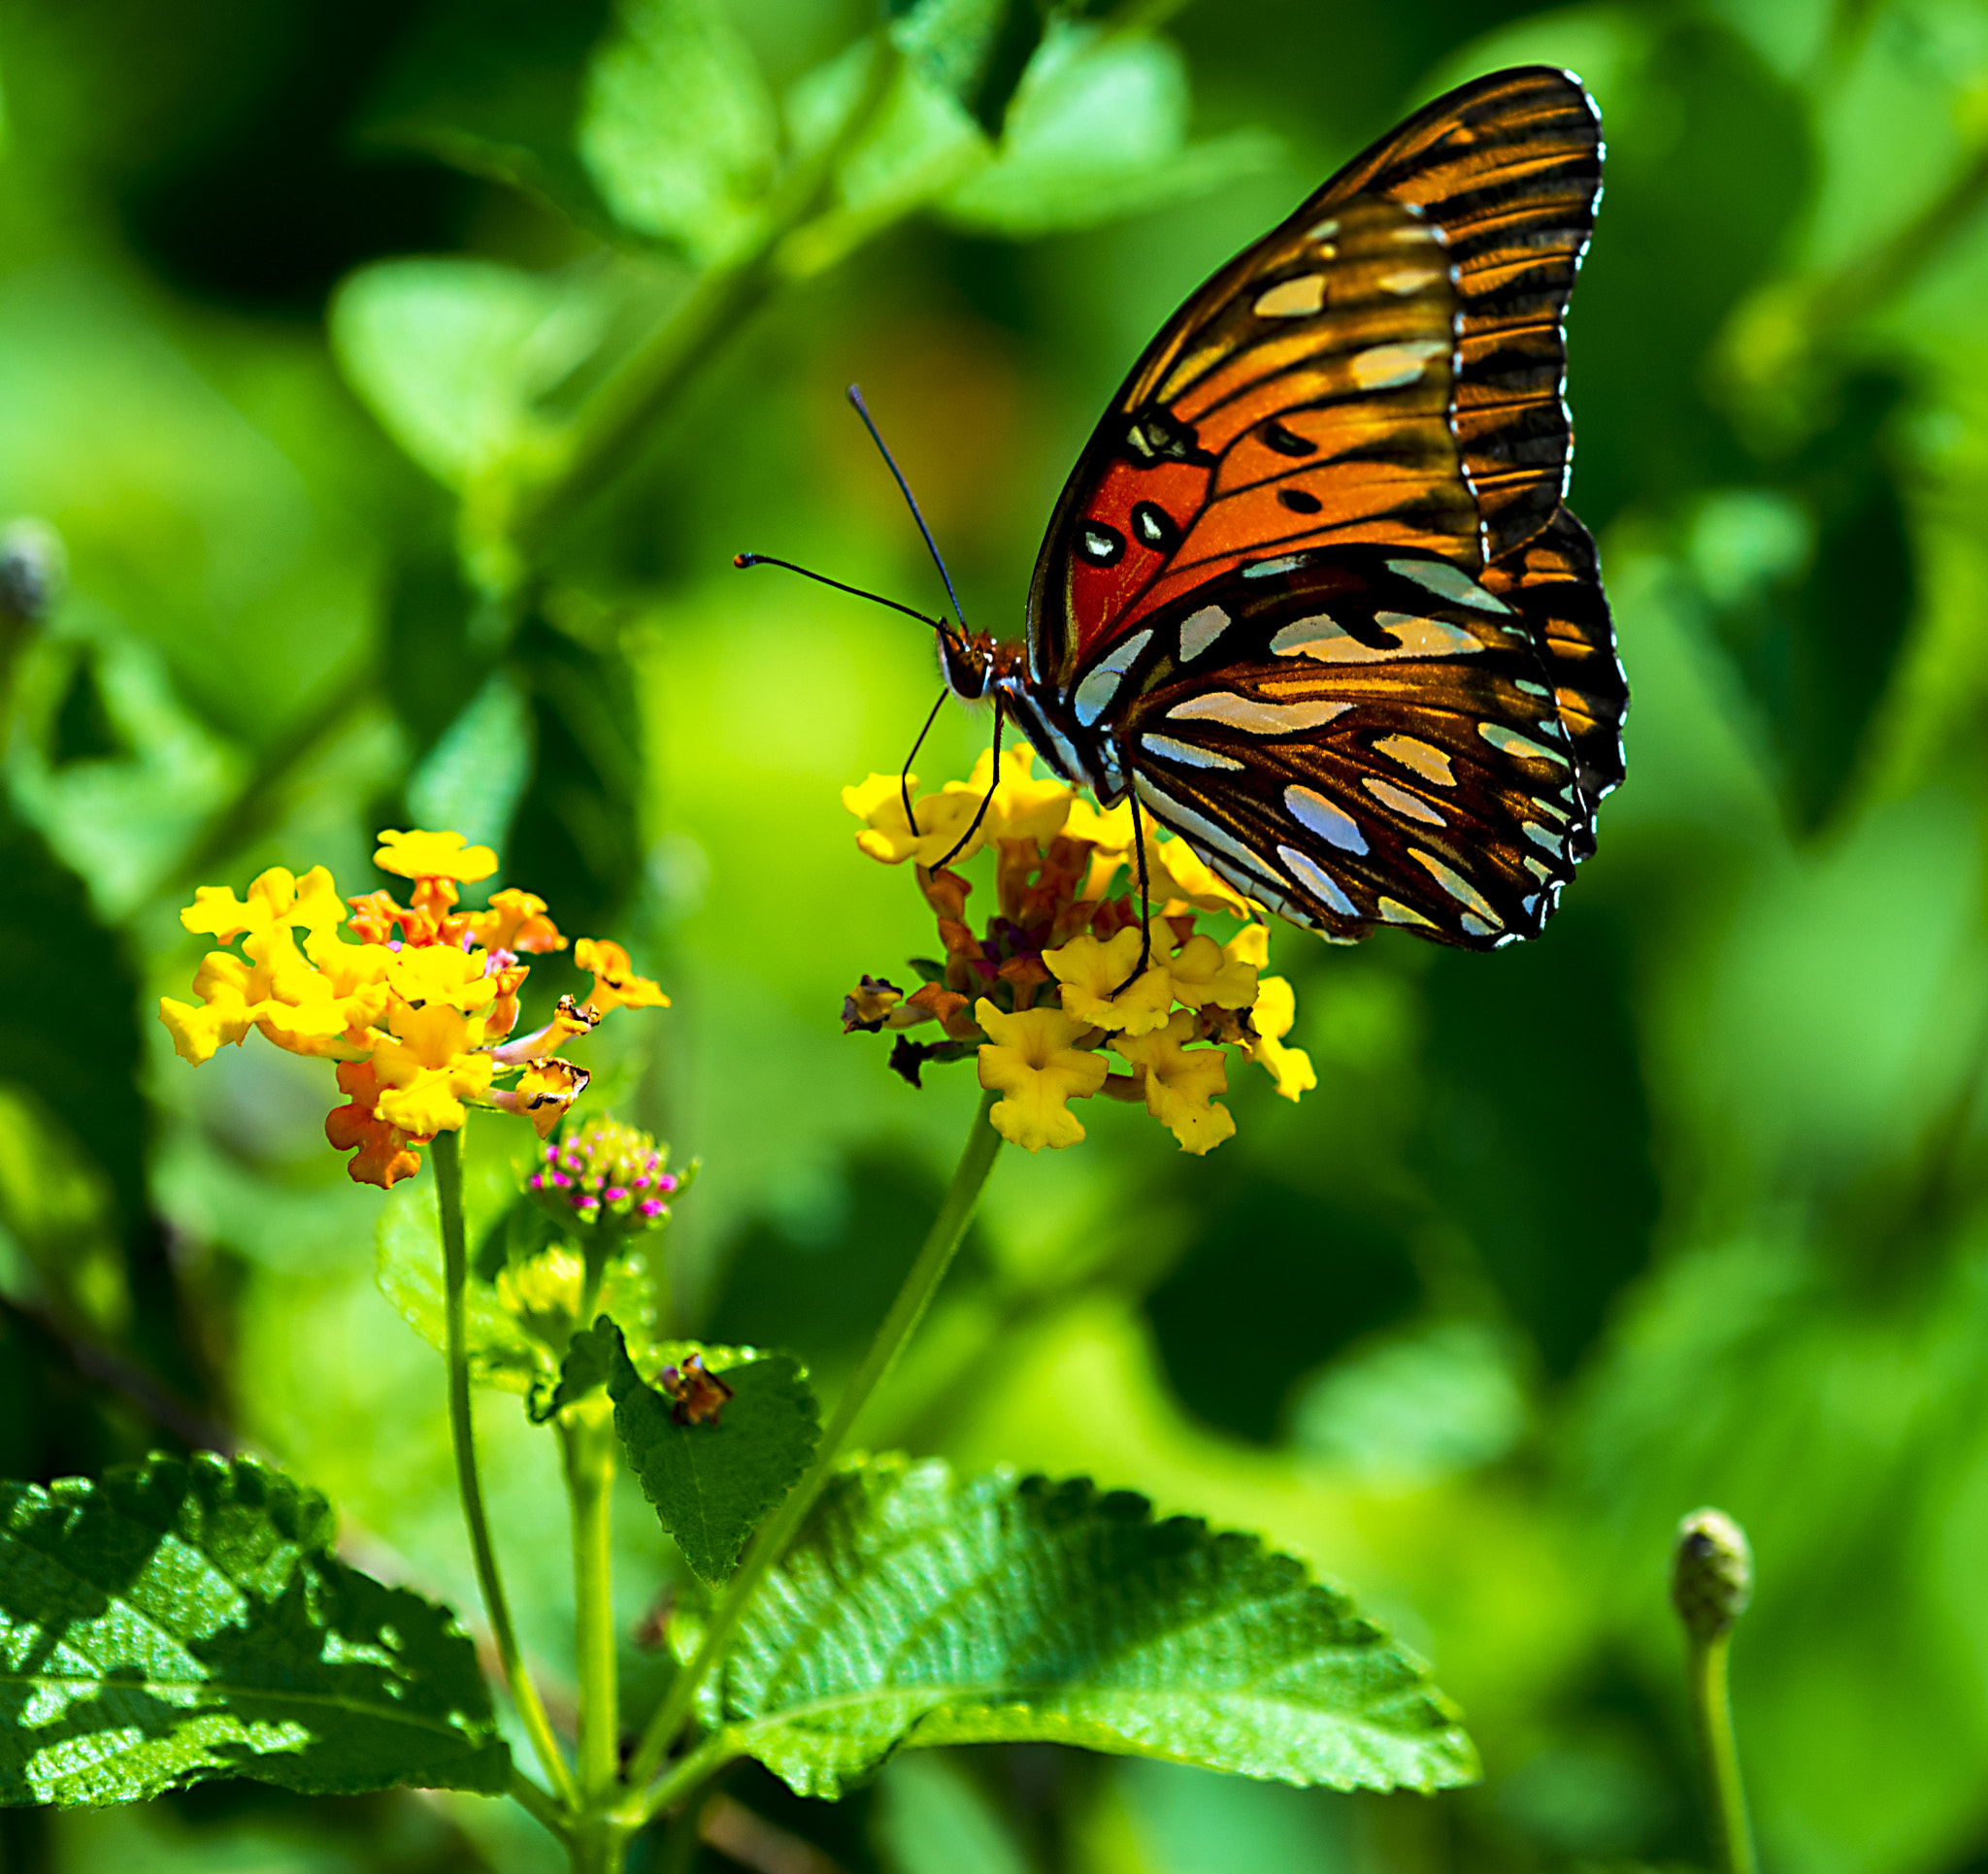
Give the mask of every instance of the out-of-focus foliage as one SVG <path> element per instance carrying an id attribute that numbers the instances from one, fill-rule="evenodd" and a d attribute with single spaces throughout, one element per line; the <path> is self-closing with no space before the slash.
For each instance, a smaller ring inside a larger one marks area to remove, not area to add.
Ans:
<path id="1" fill-rule="evenodd" d="M 1754 1537 L 1760 1589 L 1735 1647 L 1741 1745 L 1769 1862 L 1799 1874 L 1968 1874 L 1988 1859 L 1988 10 L 1980 0 L 1634 0 L 1575 7 L 1263 0 L 1057 12 L 982 0 L 874 12 L 852 0 L 640 0 L 581 6 L 14 0 L 0 14 L 0 509 L 59 530 L 70 587 L 15 670 L 0 921 L 15 974 L 0 1036 L 0 1473 L 50 1480 L 166 1445 L 248 1440 L 341 1503 L 346 1555 L 369 1574 L 473 1606 L 431 1353 L 374 1281 L 375 1193 L 350 1187 L 321 1141 L 317 1072 L 263 1048 L 188 1076 L 144 1013 L 198 954 L 171 914 L 190 881 L 319 858 L 356 877 L 376 826 L 445 822 L 493 844 L 579 928 L 625 929 L 677 1005 L 649 1034 L 591 1041 L 595 1094 L 708 1167 L 663 1246 L 666 1335 L 795 1348 L 832 1397 L 915 1249 L 974 1100 L 955 1068 L 916 1094 L 837 1028 L 845 984 L 922 940 L 909 881 L 857 860 L 836 789 L 901 757 L 937 687 L 929 641 L 901 618 L 728 561 L 749 546 L 929 605 L 937 582 L 840 389 L 860 378 L 946 549 L 971 621 L 1012 631 L 1047 506 L 1109 390 L 1179 297 L 1371 137 L 1451 82 L 1517 60 L 1575 67 L 1606 113 L 1609 187 L 1572 315 L 1574 507 L 1598 532 L 1633 687 L 1628 782 L 1602 812 L 1601 846 L 1540 943 L 1482 959 L 1383 937 L 1353 952 L 1277 937 L 1321 1085 L 1298 1108 L 1240 1087 L 1238 1138 L 1189 1161 L 1139 1114 L 1102 1111 L 1080 1152 L 1004 1162 L 964 1262 L 862 1435 L 984 1473 L 1003 1463 L 1124 1486 L 1302 1556 L 1383 1612 L 1463 1703 L 1487 1777 L 1467 1793 L 1349 1797 L 1026 1743 L 907 1755 L 833 1810 L 743 1771 L 710 1819 L 706 1874 L 798 1835 L 846 1870 L 1543 1874 L 1701 1858 L 1664 1565 L 1677 1515 L 1717 1501 Z M 535 1825 L 481 1798 L 362 1797 L 315 1807 L 244 1782 L 103 1814 L 0 1813 L 0 1855 L 14 1867 L 455 1869 L 542 1865 Z M 514 1398 L 482 1392 L 479 1433 L 500 1529 L 562 1528 L 553 1458 Z M 653 1696 L 672 1562 L 632 1480 L 615 1520 L 630 1701 Z M 556 1680 L 572 1615 L 562 1542 L 506 1548 L 526 1650 Z M 947 711 L 920 769 L 965 773 L 986 723 Z M 665 388 L 626 437 L 600 428 L 604 385 Z M 471 1189 L 501 1187 L 513 1141 L 470 1133 Z M 705 307 L 694 356 L 658 357 L 654 334 Z M 547 996 L 584 980 L 549 960 L 532 981 Z"/>

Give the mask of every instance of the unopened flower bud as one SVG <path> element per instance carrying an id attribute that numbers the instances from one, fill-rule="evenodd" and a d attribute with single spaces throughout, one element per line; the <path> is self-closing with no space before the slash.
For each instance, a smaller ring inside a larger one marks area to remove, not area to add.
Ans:
<path id="1" fill-rule="evenodd" d="M 59 601 L 66 583 L 67 558 L 60 537 L 46 522 L 19 518 L 0 528 L 0 620 L 17 624 L 37 623 L 47 616 Z"/>
<path id="2" fill-rule="evenodd" d="M 1716 1508 L 1702 1508 L 1687 1515 L 1680 1522 L 1673 1567 L 1671 1598 L 1689 1635 L 1703 1644 L 1728 1633 L 1750 1600 L 1753 1583 L 1753 1558 L 1744 1532 L 1734 1520 Z"/>
<path id="3" fill-rule="evenodd" d="M 526 1190 L 566 1227 L 598 1226 L 630 1236 L 668 1221 L 672 1200 L 691 1181 L 696 1166 L 681 1174 L 667 1170 L 668 1151 L 646 1134 L 605 1117 L 590 1119 L 561 1139 L 544 1146 L 542 1164 L 526 1178 Z"/>

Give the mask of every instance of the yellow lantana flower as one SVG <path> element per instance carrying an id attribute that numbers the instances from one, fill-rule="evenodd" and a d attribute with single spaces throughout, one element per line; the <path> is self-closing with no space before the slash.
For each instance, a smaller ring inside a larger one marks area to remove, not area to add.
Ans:
<path id="1" fill-rule="evenodd" d="M 159 1013 L 182 1059 L 201 1066 L 224 1043 L 241 1044 L 251 1028 L 287 1052 L 332 1058 L 347 1102 L 329 1114 L 325 1131 L 354 1179 L 386 1187 L 418 1169 L 417 1148 L 442 1131 L 461 1128 L 471 1102 L 517 1113 L 545 1135 L 588 1084 L 585 1070 L 552 1053 L 613 1008 L 668 1005 L 658 985 L 635 973 L 626 950 L 605 938 L 580 941 L 576 960 L 595 976 L 592 997 L 582 1005 L 564 996 L 552 1023 L 514 1041 L 520 988 L 531 970 L 517 954 L 556 951 L 565 945 L 542 900 L 515 890 L 499 892 L 487 910 L 457 912 L 458 884 L 494 873 L 497 856 L 453 833 L 389 832 L 381 835 L 380 864 L 415 883 L 406 906 L 381 890 L 342 903 L 330 872 L 320 866 L 299 879 L 283 868 L 269 869 L 239 898 L 225 888 L 202 887 L 181 916 L 185 928 L 243 947 L 210 952 L 194 977 L 199 1006 L 162 997 Z"/>
<path id="2" fill-rule="evenodd" d="M 1085 1137 L 1084 1127 L 1068 1108 L 1069 1100 L 1093 1096 L 1103 1084 L 1109 1069 L 1101 1055 L 1076 1046 L 1086 1029 L 1058 1009 L 1044 1008 L 1005 1015 L 992 1002 L 982 997 L 976 1004 L 976 1017 L 991 1040 L 978 1050 L 978 1075 L 982 1088 L 1007 1095 L 991 1108 L 990 1120 L 1004 1137 L 1031 1151 L 1070 1146 Z"/>
<path id="3" fill-rule="evenodd" d="M 890 1067 L 915 1087 L 925 1066 L 977 1056 L 982 1087 L 1005 1095 L 992 1109 L 997 1130 L 1031 1151 L 1076 1143 L 1086 1134 L 1069 1103 L 1100 1090 L 1145 1104 L 1190 1152 L 1203 1153 L 1234 1133 L 1235 1119 L 1213 1097 L 1227 1091 L 1227 1047 L 1264 1064 L 1287 1098 L 1312 1083 L 1304 1053 L 1281 1045 L 1296 1013 L 1288 982 L 1261 977 L 1269 950 L 1262 909 L 1225 883 L 1189 844 L 1136 822 L 1130 802 L 1103 810 L 1062 782 L 1033 775 L 1033 751 L 1021 746 L 913 803 L 915 833 L 902 798 L 909 781 L 880 773 L 842 792 L 845 805 L 865 823 L 858 847 L 885 863 L 916 862 L 919 891 L 936 917 L 937 949 L 910 965 L 923 984 L 910 992 L 880 976 L 866 975 L 843 1002 L 844 1031 L 891 1034 Z M 945 857 L 977 813 L 984 817 L 957 857 L 962 866 L 983 842 L 995 848 L 994 904 L 980 931 L 969 914 L 974 883 Z M 1243 917 L 1243 929 L 1225 945 L 1194 927 L 1197 913 Z M 1142 833 L 1150 905 L 1139 896 L 1134 832 Z M 1138 972 L 1143 922 L 1154 909 L 1146 966 Z M 1104 1062 L 1109 1047 L 1134 1069 L 1112 1076 Z"/>

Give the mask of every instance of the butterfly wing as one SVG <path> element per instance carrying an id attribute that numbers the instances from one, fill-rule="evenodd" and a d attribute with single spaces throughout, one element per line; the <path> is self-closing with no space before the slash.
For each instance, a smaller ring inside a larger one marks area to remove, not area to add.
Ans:
<path id="1" fill-rule="evenodd" d="M 1619 728 L 1628 701 L 1591 540 L 1562 505 L 1573 440 L 1565 401 L 1564 313 L 1599 201 L 1602 147 L 1595 108 L 1571 75 L 1535 67 L 1488 77 L 1440 99 L 1345 168 L 1278 228 L 1212 278 L 1164 329 L 1126 380 L 1061 496 L 1031 585 L 1028 688 L 1098 747 L 1087 771 L 1129 783 L 1145 806 L 1247 894 L 1342 940 L 1393 922 L 1447 942 L 1484 949 L 1538 933 L 1577 861 L 1592 852 L 1595 805 L 1622 776 Z"/>
<path id="2" fill-rule="evenodd" d="M 1232 573 L 1154 617 L 1147 650 L 1130 671 L 1115 744 L 1144 810 L 1184 837 L 1237 888 L 1291 918 L 1345 941 L 1390 922 L 1463 947 L 1486 948 L 1537 934 L 1592 838 L 1593 805 L 1576 780 L 1580 757 L 1542 674 L 1531 617 L 1434 554 L 1362 545 L 1317 556 L 1269 581 Z"/>

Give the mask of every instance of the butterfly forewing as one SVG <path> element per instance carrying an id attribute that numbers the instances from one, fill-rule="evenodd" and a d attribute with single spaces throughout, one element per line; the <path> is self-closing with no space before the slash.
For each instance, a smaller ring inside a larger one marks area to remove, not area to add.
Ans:
<path id="1" fill-rule="evenodd" d="M 1482 509 L 1486 559 L 1497 559 L 1541 530 L 1566 495 L 1573 429 L 1565 404 L 1565 313 L 1601 198 L 1604 150 L 1599 113 L 1572 74 L 1548 68 L 1519 68 L 1479 81 L 1432 104 L 1341 171 L 1293 218 L 1329 213 L 1335 204 L 1371 195 L 1414 205 L 1444 231 L 1462 306 L 1455 418 L 1467 476 Z"/>
<path id="2" fill-rule="evenodd" d="M 1431 549 L 1474 567 L 1478 548 L 1476 506 L 1463 476 L 1448 419 L 1457 302 L 1440 237 L 1412 209 L 1364 201 L 1261 243 L 1233 294 L 1199 299 L 1093 442 L 1052 522 L 1031 599 L 1038 675 L 1068 682 L 1076 669 L 1174 598 L 1259 554 L 1375 541 Z"/>
<path id="3" fill-rule="evenodd" d="M 1334 937 L 1355 937 L 1381 922 L 1413 926 L 1452 942 L 1479 948 L 1536 934 L 1568 877 L 1585 822 L 1564 729 L 1525 621 L 1481 586 L 1435 557 L 1365 546 L 1312 559 L 1269 583 L 1239 573 L 1152 619 L 1147 650 L 1128 678 L 1138 688 L 1123 707 L 1117 745 L 1144 808 L 1184 836 L 1242 891 Z"/>

